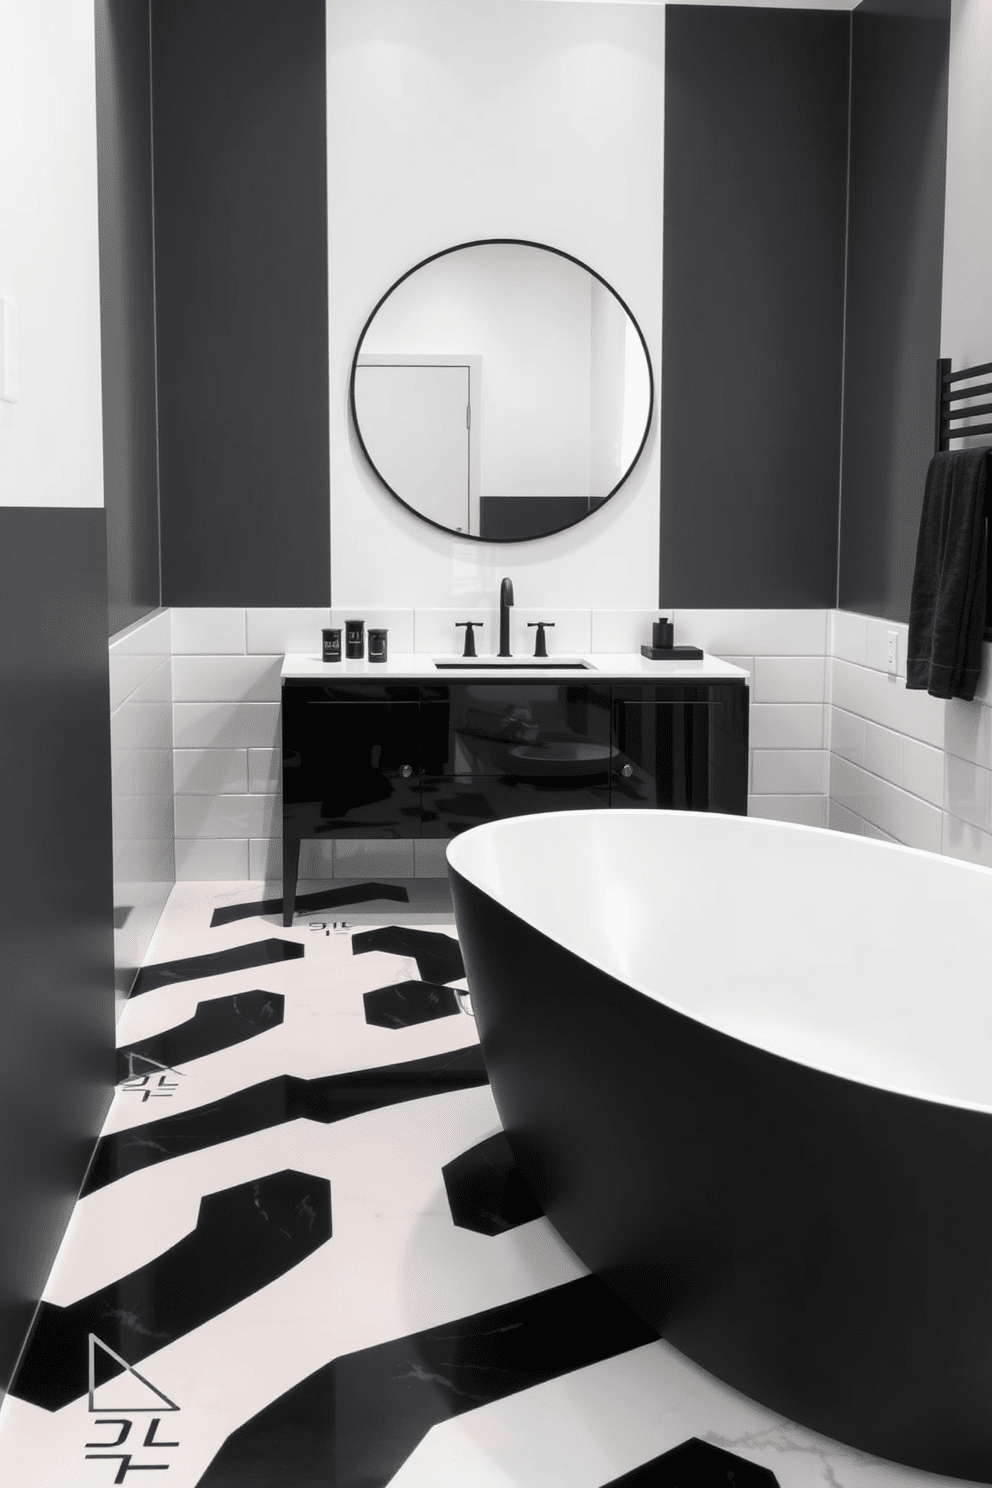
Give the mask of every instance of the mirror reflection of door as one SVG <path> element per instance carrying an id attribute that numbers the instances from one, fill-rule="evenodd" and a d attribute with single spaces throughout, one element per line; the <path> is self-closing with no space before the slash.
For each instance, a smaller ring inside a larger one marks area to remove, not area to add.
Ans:
<path id="1" fill-rule="evenodd" d="M 379 355 L 360 359 L 356 372 L 355 395 L 359 424 L 366 444 L 375 450 L 375 464 L 387 484 L 422 515 L 448 529 L 468 534 L 479 529 L 477 519 L 473 524 L 472 369 L 468 358 L 464 363 Z"/>

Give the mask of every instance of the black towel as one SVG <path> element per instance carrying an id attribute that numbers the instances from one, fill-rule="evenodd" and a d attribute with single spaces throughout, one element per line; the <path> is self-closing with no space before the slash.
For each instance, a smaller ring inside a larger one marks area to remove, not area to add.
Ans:
<path id="1" fill-rule="evenodd" d="M 972 699 L 979 681 L 986 602 L 985 495 L 989 452 L 988 448 L 935 453 L 929 467 L 922 511 L 912 591 L 907 650 L 907 688 L 924 689 L 936 697 Z"/>

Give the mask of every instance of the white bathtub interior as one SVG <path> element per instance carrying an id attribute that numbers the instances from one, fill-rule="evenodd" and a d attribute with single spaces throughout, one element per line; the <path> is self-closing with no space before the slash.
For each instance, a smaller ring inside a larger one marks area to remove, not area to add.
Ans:
<path id="1" fill-rule="evenodd" d="M 630 987 L 724 1033 L 819 1070 L 916 1097 L 992 1112 L 992 870 L 916 850 L 795 824 L 703 813 L 610 810 L 517 817 L 476 828 L 451 842 L 447 858 L 455 871 L 542 934 Z"/>

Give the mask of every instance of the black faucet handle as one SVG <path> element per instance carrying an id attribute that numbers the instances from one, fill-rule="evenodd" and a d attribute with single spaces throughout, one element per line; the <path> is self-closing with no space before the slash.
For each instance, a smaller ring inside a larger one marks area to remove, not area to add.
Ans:
<path id="1" fill-rule="evenodd" d="M 548 653 L 547 651 L 545 631 L 548 628 L 554 628 L 556 622 L 528 622 L 528 628 L 537 628 L 534 657 L 547 657 Z"/>
<path id="2" fill-rule="evenodd" d="M 456 622 L 456 628 L 466 628 L 466 634 L 463 652 L 463 657 L 475 657 L 477 654 L 475 645 L 474 628 L 476 626 L 482 627 L 485 622 L 475 621 L 466 621 L 464 622 Z"/>

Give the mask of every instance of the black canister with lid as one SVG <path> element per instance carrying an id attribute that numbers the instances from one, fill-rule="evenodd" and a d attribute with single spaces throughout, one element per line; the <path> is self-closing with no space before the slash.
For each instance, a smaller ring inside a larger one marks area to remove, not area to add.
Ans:
<path id="1" fill-rule="evenodd" d="M 340 662 L 342 654 L 341 645 L 341 628 L 323 628 L 322 633 L 322 658 L 324 662 Z"/>
<path id="2" fill-rule="evenodd" d="M 673 623 L 668 619 L 663 617 L 652 624 L 652 646 L 657 649 L 665 649 L 673 647 L 674 637 L 674 630 Z"/>
<path id="3" fill-rule="evenodd" d="M 347 620 L 345 625 L 346 659 L 362 659 L 364 655 L 364 620 Z"/>
<path id="4" fill-rule="evenodd" d="M 368 662 L 387 662 L 387 630 L 383 628 L 368 628 Z"/>

